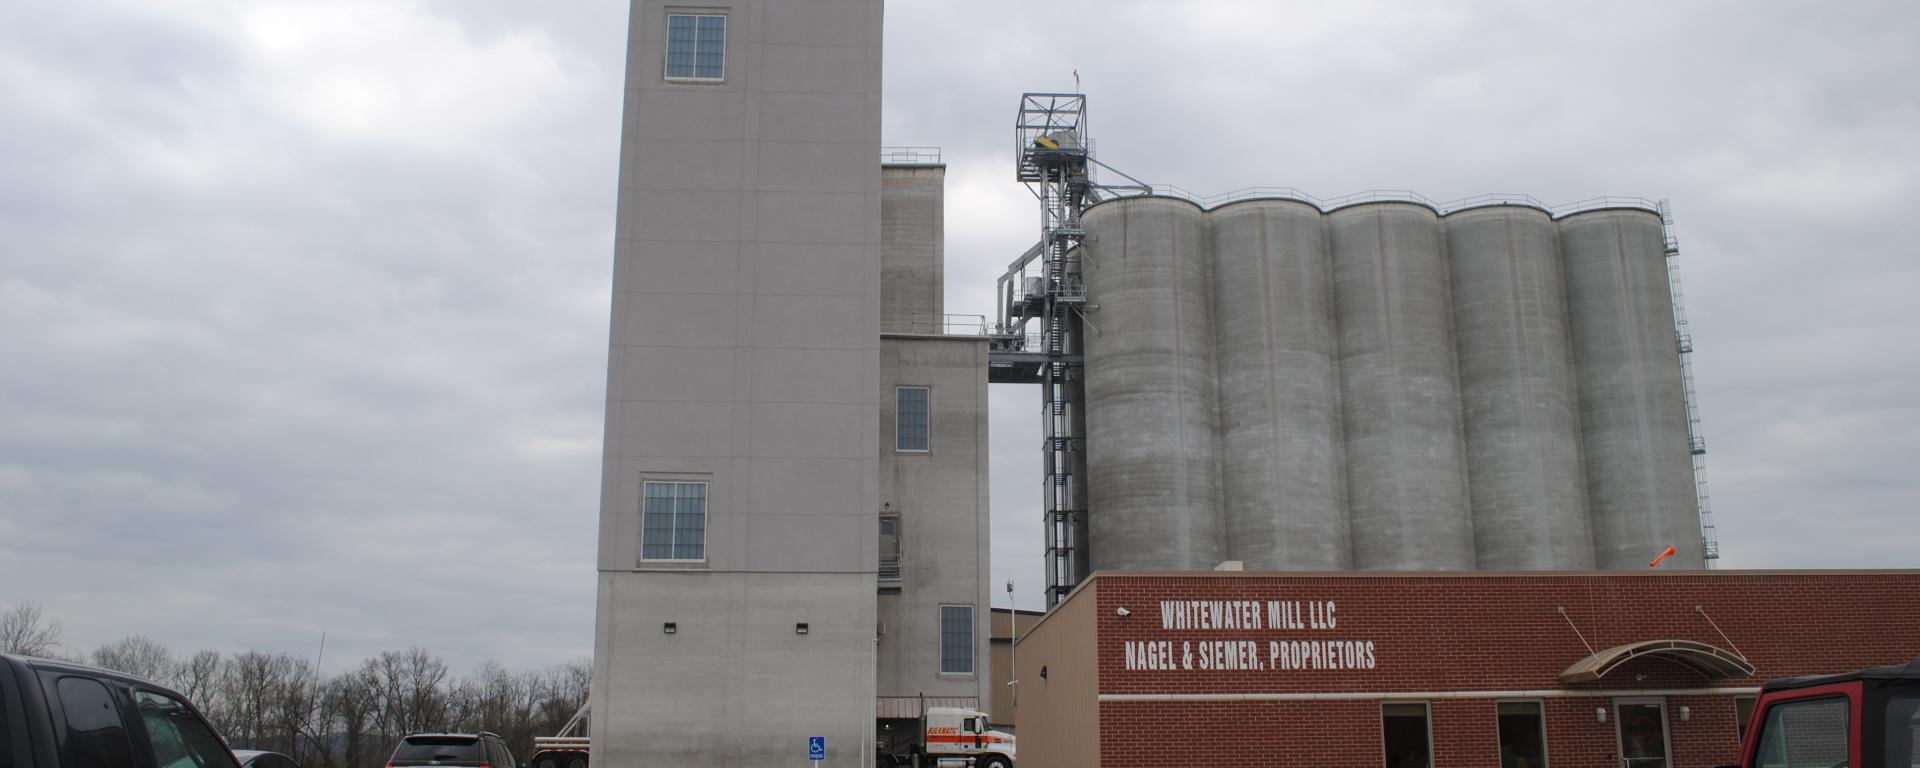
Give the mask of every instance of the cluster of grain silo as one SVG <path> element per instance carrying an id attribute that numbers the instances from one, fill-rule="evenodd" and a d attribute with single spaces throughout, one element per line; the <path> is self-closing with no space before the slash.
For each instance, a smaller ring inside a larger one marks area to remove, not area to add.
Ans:
<path id="1" fill-rule="evenodd" d="M 1108 200 L 1085 210 L 1084 281 L 1091 301 L 1084 344 L 1089 553 L 1092 569 L 1207 569 L 1229 560 L 1254 570 L 1494 570 L 1642 568 L 1668 545 L 1678 548 L 1672 567 L 1702 568 L 1704 558 L 1661 217 L 1638 207 L 1599 208 L 1557 217 L 1539 206 L 1500 204 L 1441 212 L 1417 202 L 1368 202 L 1325 210 L 1298 199 L 1250 199 L 1207 209 L 1183 199 L 1151 195 Z"/>

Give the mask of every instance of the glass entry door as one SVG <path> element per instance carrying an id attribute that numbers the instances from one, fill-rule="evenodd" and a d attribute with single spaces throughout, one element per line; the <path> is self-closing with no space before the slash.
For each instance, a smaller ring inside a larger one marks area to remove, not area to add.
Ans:
<path id="1" fill-rule="evenodd" d="M 1668 768 L 1668 744 L 1664 700 L 1656 698 L 1637 698 L 1633 699 L 1618 699 L 1615 703 L 1617 730 L 1620 746 L 1621 768 Z"/>

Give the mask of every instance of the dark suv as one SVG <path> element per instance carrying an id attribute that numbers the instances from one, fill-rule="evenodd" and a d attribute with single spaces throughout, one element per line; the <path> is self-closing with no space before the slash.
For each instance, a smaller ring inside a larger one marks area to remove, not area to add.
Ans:
<path id="1" fill-rule="evenodd" d="M 501 737 L 485 731 L 475 734 L 417 734 L 406 736 L 399 742 L 387 764 L 387 768 L 408 768 L 414 766 L 423 766 L 477 768 L 517 768 L 517 764 Z"/>
<path id="2" fill-rule="evenodd" d="M 103 669 L 34 658 L 0 654 L 0 768 L 239 768 L 228 747 L 187 700 L 174 691 L 139 678 Z"/>

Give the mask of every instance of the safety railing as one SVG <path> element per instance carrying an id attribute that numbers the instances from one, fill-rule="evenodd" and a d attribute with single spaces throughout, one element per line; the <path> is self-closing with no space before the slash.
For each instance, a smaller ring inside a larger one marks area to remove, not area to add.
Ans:
<path id="1" fill-rule="evenodd" d="M 942 156 L 942 149 L 938 147 L 881 147 L 881 163 L 886 164 L 917 165 L 938 165 L 943 163 Z"/>
<path id="2" fill-rule="evenodd" d="M 1657 201 L 1641 197 L 1619 196 L 1602 196 L 1559 205 L 1549 204 L 1529 194 L 1491 193 L 1443 202 L 1437 202 L 1412 190 L 1390 189 L 1367 190 L 1331 198 L 1319 198 L 1293 187 L 1249 187 L 1214 195 L 1202 195 L 1175 185 L 1152 185 L 1150 194 L 1186 200 L 1207 209 L 1234 202 L 1259 199 L 1288 200 L 1305 203 L 1325 212 L 1348 206 L 1368 203 L 1401 202 L 1426 206 L 1443 215 L 1473 208 L 1507 205 L 1533 207 L 1547 212 L 1556 218 L 1586 211 L 1610 208 L 1624 208 L 1659 213 Z"/>
<path id="3" fill-rule="evenodd" d="M 971 314 L 912 314 L 883 324 L 882 333 L 972 336 L 982 336 L 988 334 L 988 323 L 985 315 Z"/>

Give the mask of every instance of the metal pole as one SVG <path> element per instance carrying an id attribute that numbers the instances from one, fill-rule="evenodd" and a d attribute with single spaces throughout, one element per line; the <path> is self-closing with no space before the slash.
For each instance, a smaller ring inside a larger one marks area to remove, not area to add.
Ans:
<path id="1" fill-rule="evenodd" d="M 1009 651 L 1011 668 L 1009 672 L 1010 704 L 1017 713 L 1017 686 L 1018 682 L 1017 651 L 1018 628 L 1017 623 L 1018 611 L 1014 596 L 1014 580 L 1010 577 L 1006 584 L 1006 589 L 1009 599 Z"/>

